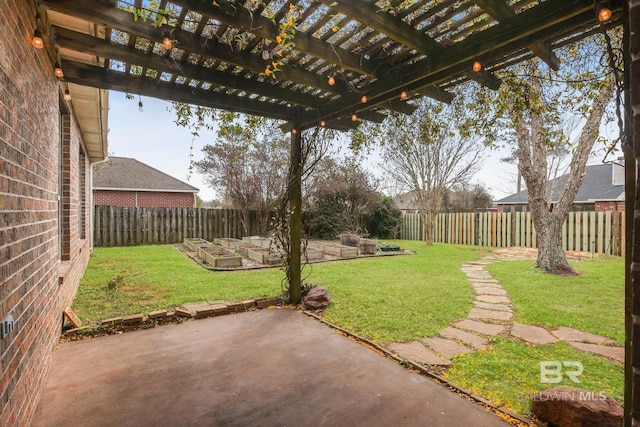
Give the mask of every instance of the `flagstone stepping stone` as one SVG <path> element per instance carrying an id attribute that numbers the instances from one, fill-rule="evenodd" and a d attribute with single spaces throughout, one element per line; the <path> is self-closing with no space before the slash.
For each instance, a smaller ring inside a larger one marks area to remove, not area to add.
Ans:
<path id="1" fill-rule="evenodd" d="M 475 288 L 475 289 L 478 294 L 491 295 L 495 295 L 506 296 L 507 292 L 503 289 L 499 288 L 490 287 L 482 286 L 484 287 L 479 287 Z"/>
<path id="2" fill-rule="evenodd" d="M 500 285 L 500 283 L 498 280 L 494 279 L 474 279 L 473 282 L 476 283 L 496 284 Z"/>
<path id="3" fill-rule="evenodd" d="M 473 261 L 469 261 L 464 264 L 463 267 L 465 266 L 472 265 L 472 266 L 477 265 L 484 266 L 490 264 L 494 262 L 493 259 L 485 259 L 483 260 Z"/>
<path id="4" fill-rule="evenodd" d="M 422 342 L 426 344 L 436 353 L 448 359 L 452 358 L 458 355 L 466 353 L 473 352 L 474 350 L 459 344 L 455 341 L 444 338 L 436 337 L 430 337 L 421 339 Z"/>
<path id="5" fill-rule="evenodd" d="M 557 342 L 557 338 L 555 337 L 545 329 L 541 327 L 530 325 L 514 323 L 510 332 L 511 336 L 518 338 L 526 342 L 534 344 L 547 344 Z"/>
<path id="6" fill-rule="evenodd" d="M 554 336 L 561 340 L 567 341 L 578 342 L 586 342 L 594 344 L 607 345 L 613 345 L 617 343 L 614 340 L 601 336 L 581 331 L 573 328 L 567 327 L 562 327 L 550 331 Z"/>
<path id="7" fill-rule="evenodd" d="M 479 308 L 472 308 L 468 318 L 475 319 L 484 319 L 505 321 L 510 320 L 513 316 L 511 312 L 499 311 L 490 310 Z"/>
<path id="8" fill-rule="evenodd" d="M 421 343 L 417 341 L 413 341 L 408 343 L 393 343 L 388 346 L 388 348 L 391 352 L 396 353 L 399 357 L 423 364 L 430 365 L 447 366 L 452 363 L 448 360 L 442 359 L 435 353 L 427 348 Z"/>
<path id="9" fill-rule="evenodd" d="M 474 280 L 490 279 L 494 278 L 488 273 L 480 272 L 467 272 L 466 274 L 469 279 Z"/>
<path id="10" fill-rule="evenodd" d="M 512 310 L 510 306 L 503 304 L 494 304 L 477 301 L 474 301 L 473 305 L 475 307 L 490 310 L 499 311 L 512 312 Z"/>
<path id="11" fill-rule="evenodd" d="M 573 342 L 569 341 L 568 344 L 577 349 L 590 353 L 603 356 L 614 360 L 623 364 L 625 360 L 625 354 L 624 347 L 620 347 L 608 346 L 593 344 L 578 342 Z"/>
<path id="12" fill-rule="evenodd" d="M 472 283 L 471 284 L 474 288 L 485 287 L 490 287 L 494 288 L 503 289 L 500 283 L 494 282 L 496 283 L 490 282 L 479 282 L 475 280 L 474 280 L 470 282 Z"/>
<path id="13" fill-rule="evenodd" d="M 511 303 L 511 302 L 510 298 L 506 296 L 490 295 L 477 295 L 475 298 L 476 301 L 480 301 L 490 303 L 502 303 L 507 304 Z"/>
<path id="14" fill-rule="evenodd" d="M 450 326 L 449 326 L 440 332 L 440 335 L 446 338 L 458 340 L 479 350 L 483 350 L 487 348 L 485 338 L 479 336 L 469 332 Z"/>
<path id="15" fill-rule="evenodd" d="M 453 324 L 457 328 L 464 329 L 475 332 L 485 335 L 495 336 L 499 335 L 505 331 L 506 326 L 497 324 L 487 323 L 469 319 L 464 319 Z"/>

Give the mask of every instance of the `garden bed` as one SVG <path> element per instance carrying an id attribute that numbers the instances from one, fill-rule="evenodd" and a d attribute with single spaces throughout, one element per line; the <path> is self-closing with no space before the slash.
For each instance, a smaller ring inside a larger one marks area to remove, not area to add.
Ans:
<path id="1" fill-rule="evenodd" d="M 242 257 L 233 253 L 226 249 L 219 246 L 210 245 L 212 246 L 203 246 L 198 249 L 198 255 L 208 264 L 216 268 L 233 268 L 242 266 Z"/>
<path id="2" fill-rule="evenodd" d="M 215 243 L 227 249 L 234 250 L 239 244 L 243 243 L 242 241 L 234 238 L 218 238 L 214 240 L 214 244 Z"/>
<path id="3" fill-rule="evenodd" d="M 184 240 L 184 244 L 190 251 L 197 252 L 200 247 L 204 246 L 211 245 L 211 243 L 203 239 L 199 238 L 189 238 Z"/>
<path id="4" fill-rule="evenodd" d="M 264 248 L 247 248 L 247 256 L 251 259 L 265 265 L 275 265 L 281 263 L 281 259 L 277 256 L 270 253 L 268 249 Z"/>
<path id="5" fill-rule="evenodd" d="M 257 236 L 249 236 L 247 237 L 243 237 L 242 240 L 243 241 L 262 248 L 269 248 L 271 244 L 271 243 L 270 239 L 264 238 Z"/>
<path id="6" fill-rule="evenodd" d="M 321 243 L 322 250 L 324 254 L 341 258 L 354 258 L 358 256 L 358 247 L 352 247 L 334 243 Z"/>

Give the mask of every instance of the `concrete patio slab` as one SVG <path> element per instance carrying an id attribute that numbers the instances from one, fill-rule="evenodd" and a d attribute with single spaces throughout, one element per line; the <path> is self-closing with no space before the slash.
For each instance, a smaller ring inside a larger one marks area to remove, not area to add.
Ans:
<path id="1" fill-rule="evenodd" d="M 53 354 L 53 362 L 32 426 L 244 426 L 248 425 L 331 426 L 416 426 L 507 426 L 498 417 L 425 377 L 408 371 L 395 362 L 341 335 L 300 313 L 286 309 L 272 309 L 193 321 L 146 330 L 62 344 Z"/>

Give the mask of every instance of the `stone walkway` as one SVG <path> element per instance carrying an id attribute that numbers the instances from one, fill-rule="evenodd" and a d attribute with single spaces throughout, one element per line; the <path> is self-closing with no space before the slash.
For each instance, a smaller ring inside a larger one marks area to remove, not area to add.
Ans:
<path id="1" fill-rule="evenodd" d="M 431 337 L 407 343 L 391 343 L 387 348 L 399 356 L 422 364 L 444 367 L 449 366 L 453 358 L 459 355 L 487 348 L 487 338 L 497 336 L 507 336 L 532 344 L 540 345 L 564 341 L 576 349 L 608 358 L 621 363 L 624 363 L 624 349 L 613 340 L 567 327 L 561 327 L 554 330 L 548 330 L 541 327 L 513 322 L 513 313 L 512 302 L 502 285 L 483 267 L 497 260 L 492 255 L 477 261 L 467 262 L 460 268 L 466 275 L 475 291 L 472 310 L 466 318 L 455 322 L 441 331 L 439 337 Z M 531 253 L 517 254 L 498 253 L 499 260 L 530 259 Z"/>

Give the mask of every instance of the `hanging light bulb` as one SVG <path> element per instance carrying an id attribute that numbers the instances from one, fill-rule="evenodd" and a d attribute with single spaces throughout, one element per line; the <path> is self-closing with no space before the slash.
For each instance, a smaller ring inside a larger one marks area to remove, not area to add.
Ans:
<path id="1" fill-rule="evenodd" d="M 320 122 L 320 126 L 323 127 L 327 126 L 326 125 L 326 124 L 325 120 L 321 120 Z"/>
<path id="2" fill-rule="evenodd" d="M 354 122 L 358 120 L 358 118 L 356 114 L 354 113 L 353 115 L 352 113 L 351 120 Z"/>
<path id="3" fill-rule="evenodd" d="M 406 100 L 408 96 L 408 94 L 406 90 L 403 90 L 400 95 L 400 99 L 402 100 Z"/>
<path id="4" fill-rule="evenodd" d="M 482 67 L 481 63 L 480 62 L 476 60 L 473 64 L 472 68 L 474 72 L 478 72 L 481 71 Z"/>
<path id="5" fill-rule="evenodd" d="M 138 108 L 139 112 L 143 112 L 144 110 L 143 104 L 141 100 L 141 97 L 139 96 Z"/>
<path id="6" fill-rule="evenodd" d="M 294 136 L 295 135 L 298 133 L 298 130 L 295 128 L 293 128 L 291 132 Z"/>
<path id="7" fill-rule="evenodd" d="M 262 59 L 265 60 L 269 60 L 270 58 L 270 54 L 268 50 L 266 49 L 265 48 L 262 52 Z"/>
<path id="8" fill-rule="evenodd" d="M 335 85 L 335 78 L 332 76 L 330 76 L 328 80 L 328 84 L 332 86 Z"/>
<path id="9" fill-rule="evenodd" d="M 64 73 L 59 63 L 57 61 L 54 66 L 54 73 L 56 77 L 61 78 L 64 76 Z"/>
<path id="10" fill-rule="evenodd" d="M 34 32 L 34 33 L 33 37 L 31 41 L 32 46 L 37 49 L 42 49 L 44 46 L 44 42 L 42 38 L 42 36 L 39 30 L 37 28 Z"/>
<path id="11" fill-rule="evenodd" d="M 600 9 L 598 13 L 598 18 L 600 22 L 606 22 L 610 20 L 612 16 L 612 12 L 608 7 L 600 5 Z"/>
<path id="12" fill-rule="evenodd" d="M 364 103 L 366 103 L 368 100 L 367 96 L 365 95 L 364 94 L 361 98 L 361 102 Z"/>
<path id="13" fill-rule="evenodd" d="M 70 92 L 68 88 L 66 88 L 63 96 L 64 100 L 69 101 L 71 100 L 71 96 Z"/>
<path id="14" fill-rule="evenodd" d="M 165 49 L 170 50 L 172 49 L 173 45 L 173 43 L 168 32 L 165 32 L 164 34 L 163 41 L 162 43 Z"/>

